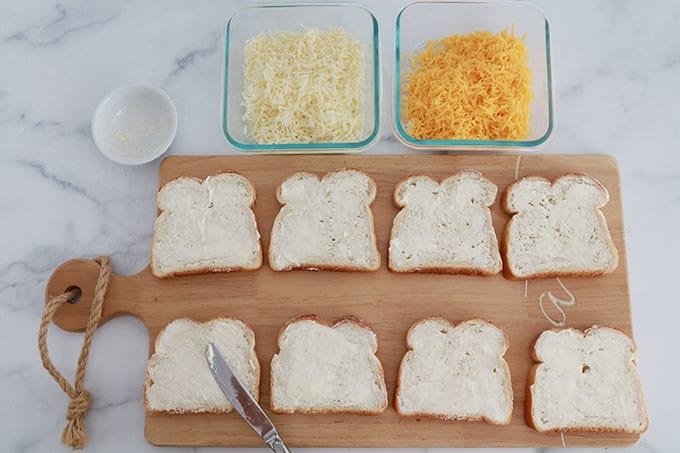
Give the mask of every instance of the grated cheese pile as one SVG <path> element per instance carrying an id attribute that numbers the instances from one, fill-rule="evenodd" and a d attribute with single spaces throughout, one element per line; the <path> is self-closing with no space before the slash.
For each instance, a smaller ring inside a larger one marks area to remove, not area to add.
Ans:
<path id="1" fill-rule="evenodd" d="M 423 51 L 411 58 L 411 70 L 407 76 L 407 94 L 406 103 L 407 127 L 409 134 L 418 139 L 454 139 L 519 140 L 526 138 L 529 133 L 532 76 L 527 64 L 528 54 L 523 38 L 514 37 L 514 29 L 510 32 L 504 31 L 496 35 L 489 32 L 476 32 L 466 35 L 452 35 L 440 40 L 428 42 Z"/>
<path id="2" fill-rule="evenodd" d="M 280 32 L 262 33 L 250 39 L 245 45 L 245 84 L 242 103 L 245 108 L 245 134 L 256 143 L 268 144 L 326 142 L 349 142 L 361 139 L 364 132 L 364 106 L 365 102 L 363 49 L 360 41 L 354 38 L 342 29 L 331 29 L 324 31 L 312 28 L 305 28 L 299 32 Z"/>

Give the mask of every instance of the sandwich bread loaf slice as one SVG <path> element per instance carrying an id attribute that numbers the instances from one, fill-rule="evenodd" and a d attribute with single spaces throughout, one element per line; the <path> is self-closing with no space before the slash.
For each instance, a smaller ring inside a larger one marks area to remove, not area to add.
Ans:
<path id="1" fill-rule="evenodd" d="M 372 213 L 370 207 L 376 195 L 376 184 L 367 174 L 354 170 L 340 170 L 326 174 L 320 181 L 316 175 L 305 172 L 295 173 L 284 181 L 277 190 L 277 199 L 283 205 L 275 220 L 272 230 L 269 252 L 269 264 L 274 271 L 284 271 L 296 269 L 353 271 L 373 271 L 380 267 L 380 256 L 377 249 Z"/>
<path id="2" fill-rule="evenodd" d="M 271 409 L 278 413 L 338 413 L 377 414 L 383 412 L 387 406 L 387 395 L 382 365 L 375 354 L 377 349 L 377 338 L 371 329 L 356 318 L 345 318 L 331 325 L 312 315 L 295 318 L 284 326 L 278 340 L 279 351 L 273 358 L 271 364 Z"/>
<path id="3" fill-rule="evenodd" d="M 497 187 L 478 172 L 468 170 L 457 173 L 439 183 L 429 177 L 421 175 L 408 177 L 396 186 L 393 202 L 401 209 L 394 219 L 389 246 L 389 269 L 396 272 L 422 272 L 494 275 L 500 272 L 502 266 L 496 234 L 493 225 L 490 207 L 496 199 Z"/>
<path id="4" fill-rule="evenodd" d="M 569 328 L 543 331 L 533 345 L 533 357 L 538 363 L 531 368 L 527 381 L 528 388 L 525 415 L 527 423 L 537 431 L 594 431 L 640 433 L 647 429 L 648 421 L 641 387 L 636 366 L 637 352 L 633 341 L 621 331 L 607 327 L 596 326 L 583 331 Z"/>
<path id="5" fill-rule="evenodd" d="M 601 208 L 608 204 L 609 194 L 605 187 L 593 177 L 579 174 L 566 174 L 551 182 L 543 177 L 527 176 L 512 183 L 506 190 L 502 199 L 502 206 L 505 212 L 513 215 L 506 225 L 501 246 L 504 259 L 504 275 L 511 279 L 524 279 L 567 276 L 580 277 L 596 276 L 611 272 L 618 266 L 618 255 Z"/>
<path id="6" fill-rule="evenodd" d="M 456 325 L 442 318 L 426 318 L 413 325 L 408 331 L 407 342 L 409 349 L 404 356 L 398 374 L 395 398 L 395 409 L 401 416 L 438 418 L 448 420 L 483 420 L 492 424 L 505 425 L 510 423 L 513 406 L 513 396 L 510 371 L 504 357 L 508 344 L 507 337 L 499 328 L 489 322 L 477 319 L 469 320 Z"/>
<path id="7" fill-rule="evenodd" d="M 255 201 L 255 189 L 247 178 L 237 173 L 222 173 L 207 177 L 204 181 L 189 177 L 180 177 L 163 185 L 158 193 L 157 203 L 160 214 L 155 222 L 150 265 L 152 273 L 157 277 L 170 277 L 176 275 L 258 269 L 262 263 L 260 237 L 252 207 Z"/>
<path id="8" fill-rule="evenodd" d="M 255 352 L 255 339 L 253 331 L 240 320 L 229 318 L 218 318 L 205 323 L 199 323 L 186 318 L 181 318 L 173 321 L 160 332 L 156 340 L 154 353 L 148 361 L 145 388 L 145 408 L 151 412 L 182 413 L 229 413 L 233 408 L 216 383 L 206 361 L 205 350 L 208 343 L 212 342 L 253 396 L 257 399 L 259 394 L 260 366 Z"/>

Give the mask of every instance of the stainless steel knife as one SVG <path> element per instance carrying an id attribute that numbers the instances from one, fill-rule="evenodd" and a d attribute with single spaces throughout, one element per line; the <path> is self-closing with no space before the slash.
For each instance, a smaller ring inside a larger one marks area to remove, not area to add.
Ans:
<path id="1" fill-rule="evenodd" d="M 269 418 L 250 393 L 246 387 L 234 373 L 228 364 L 221 355 L 213 343 L 208 343 L 205 352 L 208 364 L 214 378 L 222 391 L 235 409 L 241 416 L 275 453 L 290 453 L 278 432 Z"/>

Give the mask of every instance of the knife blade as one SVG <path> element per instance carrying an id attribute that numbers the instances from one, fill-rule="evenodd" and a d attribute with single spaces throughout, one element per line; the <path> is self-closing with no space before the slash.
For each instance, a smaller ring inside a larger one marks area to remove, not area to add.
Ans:
<path id="1" fill-rule="evenodd" d="M 219 352 L 213 343 L 208 343 L 205 352 L 207 361 L 213 377 L 222 391 L 236 411 L 265 442 L 276 453 L 290 453 L 278 432 L 269 418 L 250 393 L 247 388 L 234 373 L 232 369 Z"/>

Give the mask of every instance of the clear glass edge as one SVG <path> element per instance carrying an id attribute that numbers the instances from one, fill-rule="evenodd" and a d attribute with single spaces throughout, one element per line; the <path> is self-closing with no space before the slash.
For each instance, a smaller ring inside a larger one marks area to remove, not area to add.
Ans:
<path id="1" fill-rule="evenodd" d="M 506 151 L 510 152 L 536 148 L 547 141 L 551 135 L 554 125 L 552 72 L 550 42 L 549 22 L 543 10 L 537 5 L 528 1 L 447 1 L 436 0 L 432 1 L 416 1 L 408 4 L 400 10 L 396 18 L 395 29 L 395 56 L 393 74 L 394 93 L 392 123 L 396 138 L 403 144 L 414 149 L 449 150 L 460 151 L 472 149 L 495 151 Z M 400 23 L 403 13 L 413 5 L 428 3 L 477 4 L 505 4 L 509 3 L 529 6 L 536 9 L 542 14 L 545 24 L 546 58 L 548 85 L 548 127 L 543 135 L 535 140 L 516 141 L 496 140 L 419 140 L 414 138 L 403 129 L 400 119 L 401 114 L 400 105 L 401 94 L 400 89 L 400 36 Z"/>
<path id="2" fill-rule="evenodd" d="M 379 23 L 375 15 L 366 7 L 360 4 L 349 2 L 336 2 L 332 3 L 307 3 L 246 5 L 237 10 L 227 21 L 225 32 L 225 41 L 222 88 L 222 127 L 223 133 L 228 142 L 238 150 L 244 152 L 266 153 L 271 152 L 293 153 L 304 151 L 323 153 L 360 152 L 366 150 L 378 141 L 381 127 L 381 104 L 382 84 L 380 52 Z M 343 6 L 357 7 L 367 12 L 371 19 L 373 26 L 374 84 L 374 128 L 367 138 L 358 142 L 320 143 L 262 144 L 253 144 L 240 142 L 232 137 L 228 130 L 227 121 L 229 46 L 229 34 L 232 20 L 246 9 L 310 7 L 310 6 L 336 7 Z"/>

